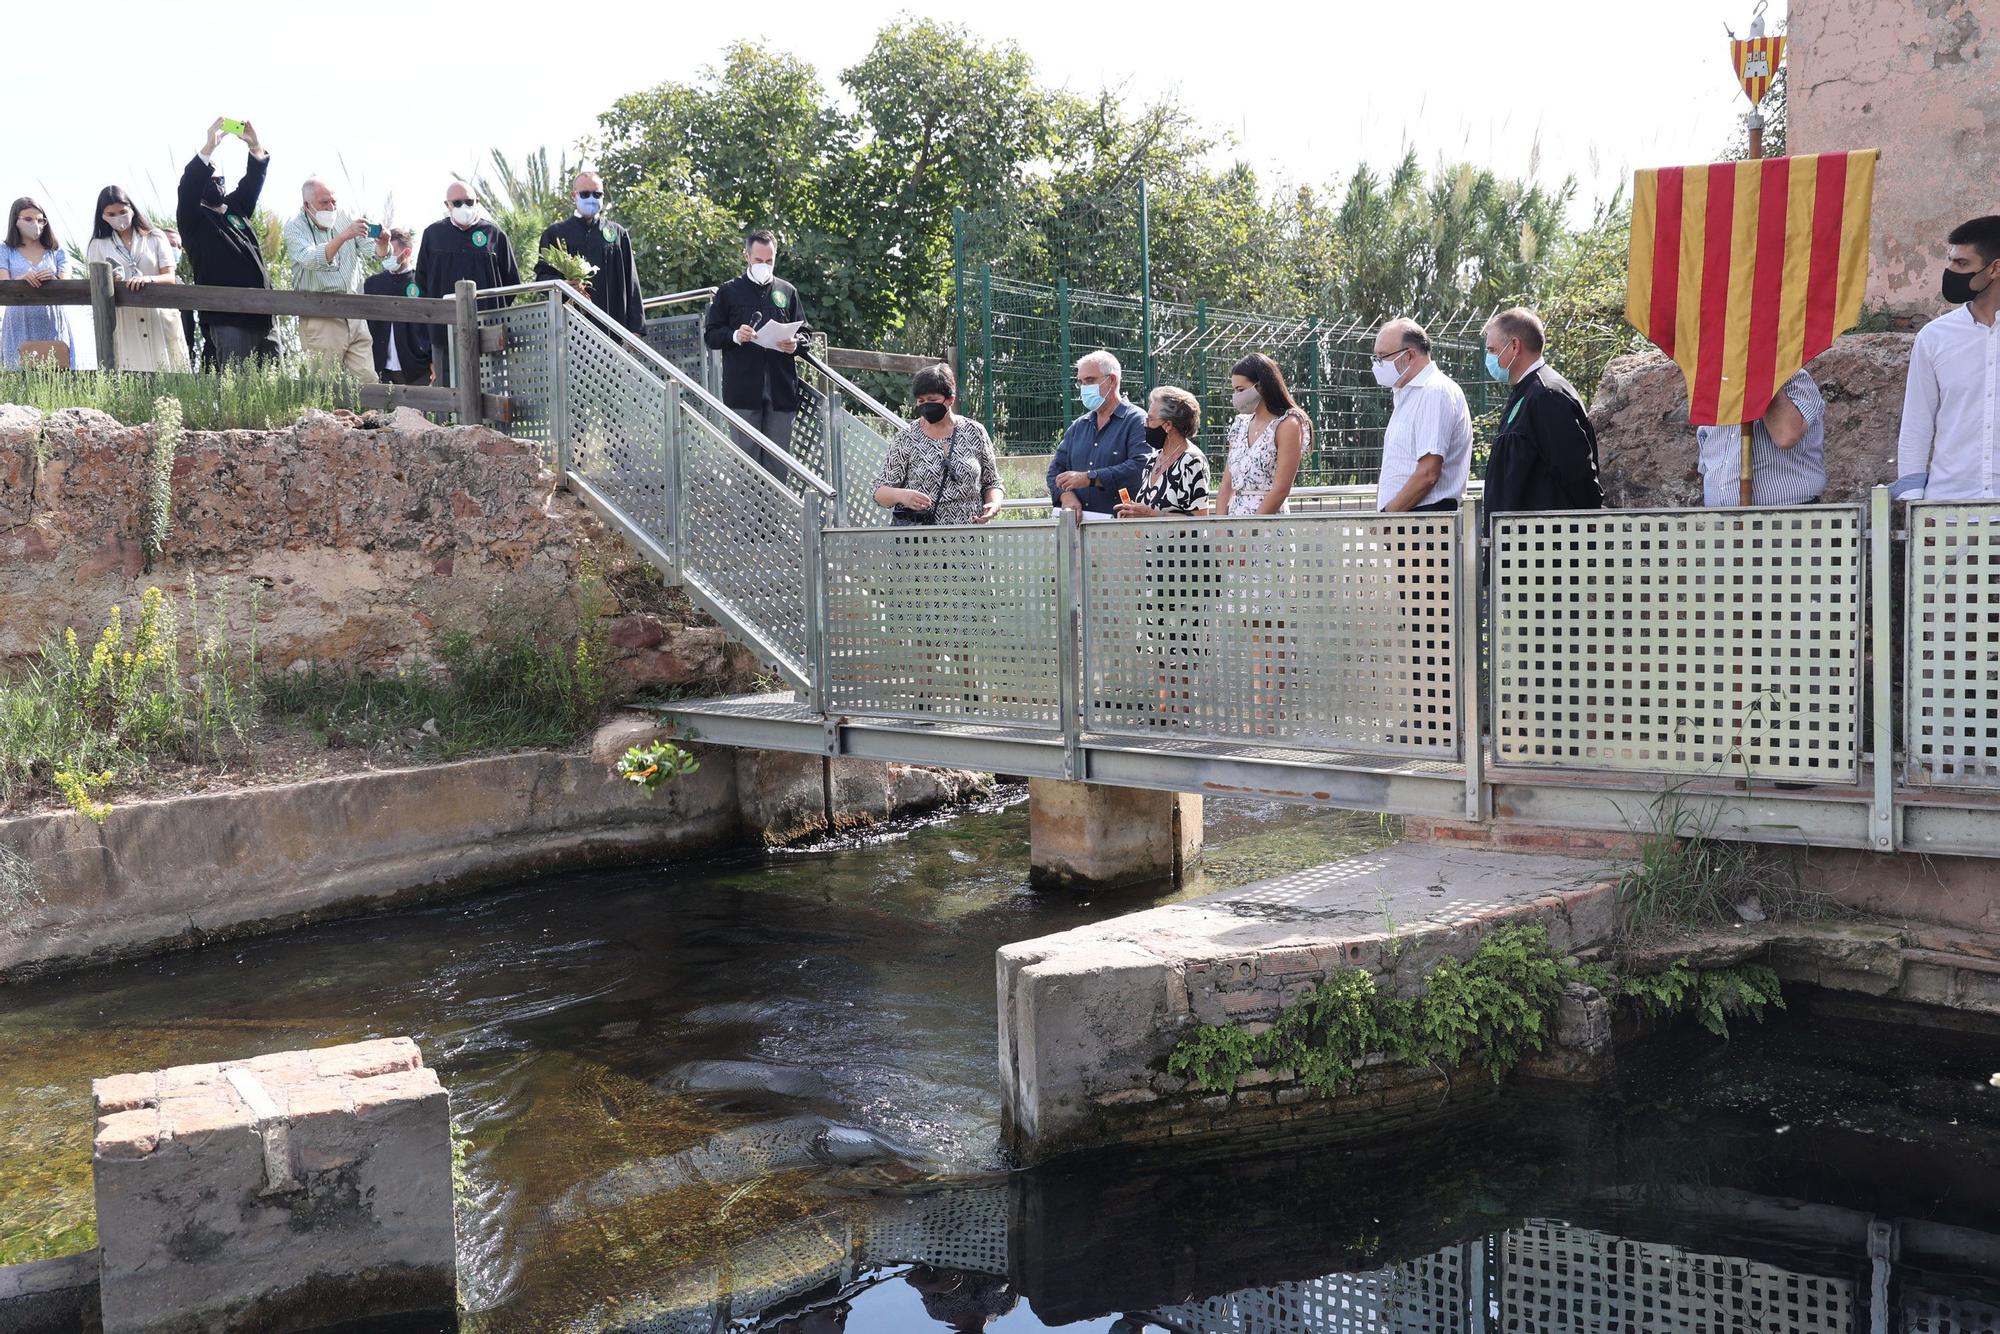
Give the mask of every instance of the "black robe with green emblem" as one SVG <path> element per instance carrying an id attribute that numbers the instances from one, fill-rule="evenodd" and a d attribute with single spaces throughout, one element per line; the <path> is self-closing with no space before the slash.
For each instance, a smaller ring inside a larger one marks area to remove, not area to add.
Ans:
<path id="1" fill-rule="evenodd" d="M 597 268 L 589 286 L 589 298 L 604 314 L 636 335 L 644 336 L 643 300 L 630 232 L 612 220 L 572 216 L 546 228 L 539 241 L 543 252 L 555 243 Z M 534 272 L 535 280 L 551 280 L 561 277 L 552 266 L 538 260 Z"/>
<path id="2" fill-rule="evenodd" d="M 425 297 L 451 299 L 458 281 L 469 279 L 481 290 L 517 285 L 520 281 L 514 250 L 506 234 L 490 219 L 482 219 L 469 229 L 462 229 L 447 218 L 430 224 L 421 236 L 416 269 L 417 280 Z M 481 300 L 481 309 L 498 308 L 504 299 Z"/>

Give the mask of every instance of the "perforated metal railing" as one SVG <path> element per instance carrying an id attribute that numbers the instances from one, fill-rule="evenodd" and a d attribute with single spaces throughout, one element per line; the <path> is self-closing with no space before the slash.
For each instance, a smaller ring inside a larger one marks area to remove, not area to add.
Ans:
<path id="1" fill-rule="evenodd" d="M 2000 503 L 1923 502 L 1910 506 L 1906 596 L 1905 743 L 1910 770 L 1917 781 L 1938 787 L 2000 788 Z"/>
<path id="2" fill-rule="evenodd" d="M 1861 510 L 1854 506 L 1496 515 L 1491 556 L 1494 747 L 1501 764 L 1673 774 L 1701 774 L 1826 783 L 1852 783 L 1858 779 L 1863 550 Z"/>
<path id="3" fill-rule="evenodd" d="M 545 443 L 550 461 L 601 514 L 682 581 L 689 593 L 796 686 L 809 686 L 810 659 L 807 602 L 809 547 L 807 509 L 832 488 L 792 456 L 773 450 L 781 473 L 775 475 L 745 453 L 744 445 L 768 444 L 688 372 L 559 284 L 543 283 L 498 290 L 519 303 L 481 313 L 481 323 L 506 328 L 504 347 L 483 355 L 483 368 L 513 401 L 510 431 Z"/>
<path id="4" fill-rule="evenodd" d="M 1494 1327 L 1509 1334 L 1588 1334 L 1603 1330 L 1643 1330 L 1650 1334 L 1707 1334 L 1722 1330 L 1754 1330 L 1782 1334 L 1848 1334 L 1858 1328 L 1857 1288 L 1852 1279 L 1803 1273 L 1740 1257 L 1704 1254 L 1547 1220 L 1532 1220 L 1500 1235 L 1493 1287 L 1500 1322 Z"/>
<path id="5" fill-rule="evenodd" d="M 1461 564 L 1457 515 L 1328 515 L 1141 521 L 1085 525 L 1082 531 L 1084 707 L 1086 732 L 1152 737 L 1171 736 L 1449 759 L 1458 751 L 1457 585 Z"/>
<path id="6" fill-rule="evenodd" d="M 1053 730 L 1062 724 L 1057 532 L 1054 522 L 828 531 L 821 540 L 825 571 L 824 609 L 827 712 L 941 721 L 995 723 Z"/>
<path id="7" fill-rule="evenodd" d="M 659 542 L 671 543 L 672 506 L 669 502 L 666 430 L 667 381 L 597 322 L 584 317 L 565 320 L 565 409 L 558 433 L 573 470 Z"/>

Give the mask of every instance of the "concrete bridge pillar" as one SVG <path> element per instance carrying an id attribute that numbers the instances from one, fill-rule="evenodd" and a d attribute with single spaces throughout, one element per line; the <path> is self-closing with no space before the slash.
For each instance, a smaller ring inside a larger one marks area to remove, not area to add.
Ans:
<path id="1" fill-rule="evenodd" d="M 1031 877 L 1038 886 L 1092 888 L 1178 877 L 1198 860 L 1201 852 L 1203 799 L 1197 795 L 1124 788 L 1074 781 L 1034 779 L 1030 783 Z"/>

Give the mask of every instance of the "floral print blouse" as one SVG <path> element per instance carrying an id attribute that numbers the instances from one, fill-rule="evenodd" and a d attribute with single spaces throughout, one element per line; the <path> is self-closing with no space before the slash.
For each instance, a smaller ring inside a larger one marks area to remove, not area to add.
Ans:
<path id="1" fill-rule="evenodd" d="M 1232 487 L 1229 514 L 1256 514 L 1276 482 L 1275 476 L 1278 459 L 1276 427 L 1283 418 L 1273 418 L 1253 441 L 1249 438 L 1250 414 L 1242 414 L 1233 419 L 1228 432 L 1227 474 Z M 1299 420 L 1304 436 L 1302 454 L 1310 449 L 1310 426 L 1300 413 Z"/>
<path id="2" fill-rule="evenodd" d="M 977 520 L 986 490 L 1000 486 L 994 449 L 982 424 L 967 418 L 954 416 L 953 435 L 940 441 L 925 434 L 919 421 L 910 423 L 895 437 L 874 482 L 875 487 L 910 488 L 933 497 L 936 524 L 970 524 Z M 943 476 L 947 451 L 951 459 L 951 476 L 946 480 Z"/>
<path id="3" fill-rule="evenodd" d="M 1208 462 L 1202 452 L 1190 442 L 1183 452 L 1155 476 L 1151 469 L 1133 496 L 1135 502 L 1166 514 L 1188 514 L 1205 505 L 1211 494 Z"/>

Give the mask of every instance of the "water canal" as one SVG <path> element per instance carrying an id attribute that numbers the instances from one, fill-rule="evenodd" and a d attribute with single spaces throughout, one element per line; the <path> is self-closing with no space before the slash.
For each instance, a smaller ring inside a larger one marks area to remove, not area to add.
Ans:
<path id="1" fill-rule="evenodd" d="M 2000 1039 L 1883 1026 L 1808 1002 L 1727 1044 L 1680 1033 L 1628 1054 L 1610 1094 L 1521 1088 L 1424 1140 L 1373 1149 L 1273 1138 L 1249 1148 L 1114 1154 L 1011 1173 L 999 1151 L 992 954 L 1001 944 L 1104 918 L 1135 901 L 1062 902 L 1027 889 L 1026 808 L 1010 798 L 969 813 L 822 847 L 665 868 L 544 880 L 510 892 L 8 989 L 0 1006 L 0 1262 L 89 1246 L 89 1077 L 390 1034 L 413 1034 L 450 1090 L 459 1137 L 461 1288 L 471 1330 L 1192 1330 L 1992 1330 L 2000 1304 L 2000 1108 Z M 1377 820 L 1245 804 L 1211 807 L 1203 893 L 1324 861 L 1383 841 Z"/>

